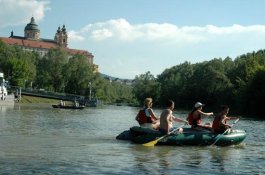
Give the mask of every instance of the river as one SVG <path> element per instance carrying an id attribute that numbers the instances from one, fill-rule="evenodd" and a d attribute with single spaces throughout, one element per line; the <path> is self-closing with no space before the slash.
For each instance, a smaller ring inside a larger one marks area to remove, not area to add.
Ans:
<path id="1" fill-rule="evenodd" d="M 134 107 L 118 106 L 104 106 L 96 108 L 86 108 L 83 110 L 72 110 L 54 109 L 49 105 L 45 104 L 39 105 L 40 104 L 16 105 L 14 107 L 0 106 L 0 174 L 5 174 L 30 175 L 34 174 L 49 175 L 72 175 L 87 174 L 91 175 L 104 174 L 159 174 L 164 175 L 187 174 L 236 174 L 240 175 L 247 174 L 265 174 L 265 136 L 264 131 L 265 121 L 248 118 L 241 118 L 239 122 L 234 125 L 235 128 L 246 130 L 248 134 L 246 140 L 241 144 L 236 146 L 226 147 L 206 146 L 202 147 L 188 146 L 164 146 L 146 147 L 115 139 L 118 134 L 137 124 L 134 119 L 138 109 Z M 174 114 L 182 118 L 186 118 L 186 111 L 181 111 L 175 110 Z M 158 114 L 162 111 L 159 110 L 153 110 Z"/>

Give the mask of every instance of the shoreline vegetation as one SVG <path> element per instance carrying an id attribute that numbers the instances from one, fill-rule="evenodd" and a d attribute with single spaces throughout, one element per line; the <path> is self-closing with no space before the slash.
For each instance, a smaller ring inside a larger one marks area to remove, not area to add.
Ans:
<path id="1" fill-rule="evenodd" d="M 57 104 L 61 101 L 60 100 L 47 98 L 39 97 L 30 96 L 26 95 L 22 95 L 21 98 L 22 99 L 18 102 L 16 103 L 21 104 L 29 104 L 34 103 L 38 104 L 37 103 L 53 104 Z M 104 103 L 108 105 L 125 106 L 139 107 L 141 107 L 136 104 L 122 103 L 123 104 L 119 103 Z M 70 105 L 74 102 L 70 101 L 64 101 L 66 105 Z"/>
<path id="2" fill-rule="evenodd" d="M 46 98 L 38 97 L 23 95 L 22 94 L 21 99 L 19 102 L 15 102 L 18 104 L 52 104 L 57 104 L 61 101 L 59 100 Z M 107 105 L 125 106 L 136 107 L 140 108 L 142 107 L 141 105 L 125 103 L 122 104 L 118 103 L 104 103 Z M 186 111 L 184 112 L 189 112 L 189 109 L 187 108 L 177 108 L 174 110 Z M 231 112 L 230 115 L 235 116 L 246 116 L 235 112 L 236 113 Z M 69 101 L 64 101 L 66 105 L 72 105 L 73 102 Z M 164 108 L 160 106 L 161 107 L 156 106 L 158 107 L 153 108 L 157 110 L 161 110 Z M 208 111 L 217 111 L 216 109 L 208 108 Z"/>
<path id="3" fill-rule="evenodd" d="M 16 86 L 35 89 L 44 89 L 50 92 L 76 94 L 81 95 L 88 99 L 92 97 L 100 100 L 107 104 L 116 104 L 120 105 L 127 104 L 137 104 L 141 106 L 143 99 L 149 97 L 153 98 L 154 103 L 153 107 L 162 107 L 168 99 L 173 100 L 178 108 L 189 109 L 198 101 L 202 102 L 209 108 L 218 109 L 222 105 L 227 105 L 231 108 L 231 113 L 235 113 L 264 118 L 265 94 L 265 49 L 251 52 L 241 55 L 233 59 L 229 57 L 223 58 L 214 58 L 208 61 L 194 63 L 186 62 L 171 67 L 166 69 L 160 74 L 155 76 L 149 71 L 143 74 L 137 75 L 130 83 L 126 83 L 103 78 L 87 61 L 82 55 L 76 55 L 68 60 L 67 54 L 60 48 L 51 49 L 43 58 L 37 52 L 28 52 L 14 46 L 7 45 L 0 41 L 0 72 L 3 72 L 10 86 Z M 39 100 L 26 98 L 20 103 L 39 102 Z M 54 103 L 55 101 L 45 99 L 41 99 L 46 103 Z"/>
<path id="4" fill-rule="evenodd" d="M 6 80 L 10 86 L 28 88 L 38 90 L 43 90 L 52 92 L 74 94 L 83 96 L 87 99 L 92 98 L 96 98 L 108 103 L 114 103 L 120 101 L 130 103 L 135 101 L 132 94 L 132 86 L 126 81 L 116 81 L 104 76 L 97 71 L 97 66 L 91 64 L 84 55 L 77 54 L 70 58 L 68 56 L 64 49 L 60 47 L 49 50 L 48 53 L 43 56 L 36 52 L 26 51 L 16 46 L 8 45 L 4 43 L 0 40 L 0 72 L 4 74 Z"/>

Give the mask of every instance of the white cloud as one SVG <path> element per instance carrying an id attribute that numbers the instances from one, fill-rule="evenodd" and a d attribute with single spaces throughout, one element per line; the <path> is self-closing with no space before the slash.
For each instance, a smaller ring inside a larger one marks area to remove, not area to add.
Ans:
<path id="1" fill-rule="evenodd" d="M 0 0 L 0 27 L 4 27 L 17 25 L 24 24 L 30 19 L 33 15 L 36 21 L 40 20 L 44 18 L 44 12 L 49 9 L 48 5 L 49 1 L 26 0 L 25 0 Z"/>
<path id="2" fill-rule="evenodd" d="M 135 25 L 131 24 L 125 19 L 118 19 L 112 20 L 87 25 L 78 31 L 71 31 L 76 34 L 72 37 L 70 35 L 70 40 L 78 37 L 91 38 L 97 41 L 102 41 L 111 39 L 116 41 L 125 42 L 135 42 L 144 41 L 151 42 L 155 41 L 165 43 L 172 43 L 182 45 L 190 44 L 194 44 L 206 41 L 212 38 L 229 35 L 234 34 L 246 34 L 254 32 L 265 33 L 265 26 L 259 25 L 248 26 L 234 25 L 226 27 L 219 27 L 211 25 L 203 26 L 187 26 L 179 27 L 173 24 L 163 23 L 164 24 L 153 23 L 139 24 Z"/>
<path id="3" fill-rule="evenodd" d="M 264 33 L 265 31 L 265 27 L 264 25 L 260 25 L 244 26 L 236 24 L 234 24 L 234 25 L 226 27 L 219 27 L 211 25 L 207 25 L 205 28 L 205 32 L 207 32 L 209 34 L 223 35 L 230 34 L 240 34 L 253 32 Z"/>
<path id="4" fill-rule="evenodd" d="M 143 73 L 150 71 L 155 75 L 159 74 L 167 68 L 185 62 L 183 61 L 198 62 L 216 58 L 225 58 L 226 56 L 235 57 L 245 53 L 250 52 L 264 48 L 265 44 L 265 25 L 259 25 L 244 26 L 236 24 L 229 26 L 222 27 L 210 25 L 202 26 L 184 26 L 180 27 L 173 24 L 165 23 L 161 24 L 157 23 L 133 24 L 124 19 L 108 20 L 108 21 L 89 24 L 77 31 L 70 31 L 75 35 L 69 35 L 69 42 L 72 47 L 86 49 L 95 55 L 95 63 L 99 65 L 99 70 L 104 73 L 124 78 L 134 78 L 137 73 Z"/>
<path id="5" fill-rule="evenodd" d="M 92 38 L 94 38 L 96 40 L 102 40 L 112 37 L 113 35 L 111 31 L 107 29 L 98 29 L 100 30 L 96 30 L 92 31 Z"/>
<path id="6" fill-rule="evenodd" d="M 68 37 L 71 38 L 72 41 L 81 41 L 85 40 L 85 38 L 77 33 L 77 32 L 70 30 L 72 31 L 68 31 Z"/>

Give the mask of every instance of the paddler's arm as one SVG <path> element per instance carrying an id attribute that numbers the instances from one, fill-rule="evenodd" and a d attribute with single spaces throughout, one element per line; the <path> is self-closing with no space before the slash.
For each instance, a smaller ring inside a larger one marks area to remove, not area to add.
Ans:
<path id="1" fill-rule="evenodd" d="M 214 114 L 213 112 L 206 113 L 200 110 L 198 110 L 198 114 L 199 113 L 206 116 L 210 116 Z"/>
<path id="2" fill-rule="evenodd" d="M 183 122 L 188 125 L 190 123 L 186 120 L 185 120 L 178 118 L 174 116 L 172 116 L 173 120 L 177 122 Z"/>
<path id="3" fill-rule="evenodd" d="M 156 120 L 159 120 L 158 116 L 157 118 L 156 116 L 151 108 L 149 109 L 148 110 L 152 118 Z"/>

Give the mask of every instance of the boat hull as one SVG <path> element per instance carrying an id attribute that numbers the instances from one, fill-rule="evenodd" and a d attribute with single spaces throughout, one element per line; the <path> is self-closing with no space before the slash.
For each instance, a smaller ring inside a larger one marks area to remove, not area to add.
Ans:
<path id="1" fill-rule="evenodd" d="M 82 106 L 66 106 L 56 105 L 52 105 L 53 108 L 68 109 L 83 109 L 86 107 Z"/>
<path id="2" fill-rule="evenodd" d="M 227 146 L 241 144 L 239 143 L 243 142 L 246 137 L 246 132 L 242 130 L 233 130 L 227 134 L 223 135 L 223 134 L 212 133 L 211 131 L 203 130 L 198 130 L 190 128 L 184 128 L 184 129 L 183 133 L 177 134 L 173 134 L 168 136 L 163 139 L 158 141 L 157 145 L 164 145 L 181 146 L 185 145 L 200 146 L 212 145 L 214 143 L 218 146 Z M 130 140 L 135 143 L 141 144 L 149 142 L 155 140 L 163 135 L 158 131 L 153 130 L 146 128 L 138 127 L 137 126 L 130 128 L 130 130 L 129 131 L 125 131 L 119 135 L 118 134 L 117 139 L 124 140 Z"/>

